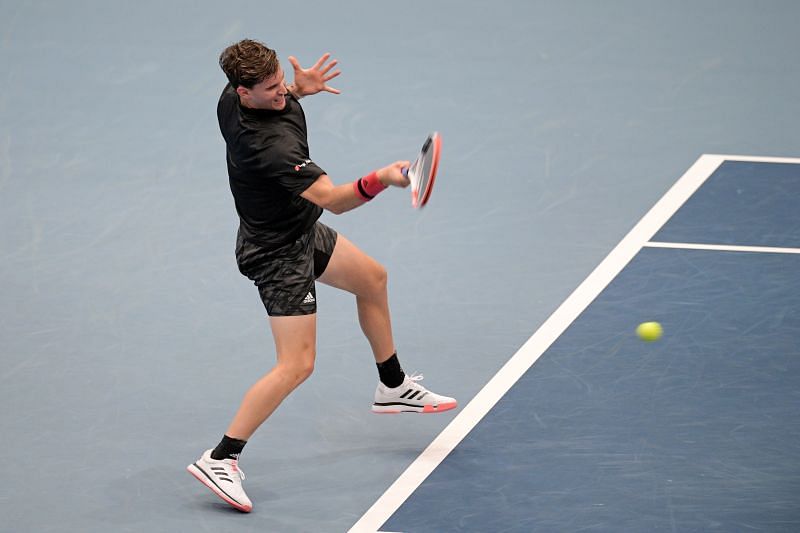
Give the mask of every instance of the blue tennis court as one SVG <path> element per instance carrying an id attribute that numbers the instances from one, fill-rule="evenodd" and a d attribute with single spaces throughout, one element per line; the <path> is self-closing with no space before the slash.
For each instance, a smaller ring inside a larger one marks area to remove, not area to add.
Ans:
<path id="1" fill-rule="evenodd" d="M 601 291 L 536 360 L 458 443 L 463 424 L 457 418 L 372 510 L 352 531 L 431 531 L 796 531 L 800 525 L 800 289 L 800 212 L 795 205 L 800 193 L 800 161 L 764 162 L 704 156 L 603 263 L 623 267 L 603 289 L 599 276 L 592 284 Z M 643 343 L 633 334 L 638 321 L 661 321 L 666 334 L 658 343 Z M 634 241 L 651 235 L 656 231 L 627 262 Z M 440 464 L 415 488 L 415 484 L 446 453 Z M 479 419 L 468 406 L 460 417 Z M 473 402 L 491 401 L 491 395 L 480 393 Z M 581 300 L 580 289 L 569 299 Z M 514 358 L 525 358 L 524 348 Z"/>

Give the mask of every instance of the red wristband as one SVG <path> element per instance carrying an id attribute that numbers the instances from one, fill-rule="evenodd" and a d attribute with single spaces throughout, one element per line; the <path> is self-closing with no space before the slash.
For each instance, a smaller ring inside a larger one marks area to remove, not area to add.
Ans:
<path id="1" fill-rule="evenodd" d="M 375 171 L 353 182 L 354 191 L 363 201 L 368 201 L 372 199 L 379 193 L 387 188 L 387 186 L 383 185 L 378 178 L 377 174 Z"/>

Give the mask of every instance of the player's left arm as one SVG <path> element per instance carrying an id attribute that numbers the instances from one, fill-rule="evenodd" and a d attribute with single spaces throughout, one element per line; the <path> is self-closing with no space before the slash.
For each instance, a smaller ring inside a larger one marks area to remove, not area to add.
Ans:
<path id="1" fill-rule="evenodd" d="M 294 82 L 286 88 L 297 98 L 300 98 L 318 93 L 323 91 L 335 94 L 340 94 L 339 90 L 329 86 L 327 82 L 341 74 L 341 70 L 335 70 L 331 72 L 338 62 L 336 59 L 330 60 L 330 53 L 325 53 L 313 66 L 307 69 L 302 68 L 297 59 L 293 56 L 289 56 L 289 60 L 294 70 Z"/>

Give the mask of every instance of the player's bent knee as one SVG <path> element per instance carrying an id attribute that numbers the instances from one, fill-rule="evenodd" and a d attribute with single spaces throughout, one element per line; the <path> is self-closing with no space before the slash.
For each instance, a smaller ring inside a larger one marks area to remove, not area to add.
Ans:
<path id="1" fill-rule="evenodd" d="M 292 386 L 296 386 L 302 383 L 312 375 L 315 366 L 313 357 L 312 359 L 305 359 L 298 361 L 281 365 L 285 378 L 290 382 Z"/>
<path id="2" fill-rule="evenodd" d="M 388 282 L 388 273 L 385 267 L 381 264 L 377 264 L 375 268 L 372 269 L 371 276 L 371 282 L 372 290 L 383 291 L 386 289 Z"/>
<path id="3" fill-rule="evenodd" d="M 313 359 L 301 365 L 296 368 L 295 378 L 298 384 L 303 382 L 311 376 L 313 372 L 315 367 Z"/>
<path id="4" fill-rule="evenodd" d="M 301 382 L 308 378 L 313 373 L 315 365 L 315 350 L 312 348 L 309 352 L 304 354 L 296 359 L 294 365 L 295 374 Z"/>
<path id="5" fill-rule="evenodd" d="M 278 366 L 284 378 L 296 386 L 306 380 L 314 372 L 316 353 L 314 343 L 302 341 L 291 346 L 280 346 L 278 357 Z"/>
<path id="6" fill-rule="evenodd" d="M 360 270 L 356 282 L 349 290 L 357 296 L 370 298 L 383 295 L 387 291 L 388 277 L 387 270 L 380 264 L 374 261 L 368 268 Z"/>

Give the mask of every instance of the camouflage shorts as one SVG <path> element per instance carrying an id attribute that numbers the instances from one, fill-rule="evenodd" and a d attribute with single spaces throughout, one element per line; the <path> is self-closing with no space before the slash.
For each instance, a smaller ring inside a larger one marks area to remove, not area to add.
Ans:
<path id="1" fill-rule="evenodd" d="M 276 249 L 266 250 L 258 245 L 245 240 L 240 233 L 237 239 L 236 258 L 240 272 L 252 280 L 258 288 L 261 299 L 269 316 L 296 316 L 316 313 L 316 301 L 315 280 L 324 273 L 336 244 L 337 232 L 318 221 L 308 232 L 302 235 L 294 242 Z"/>

